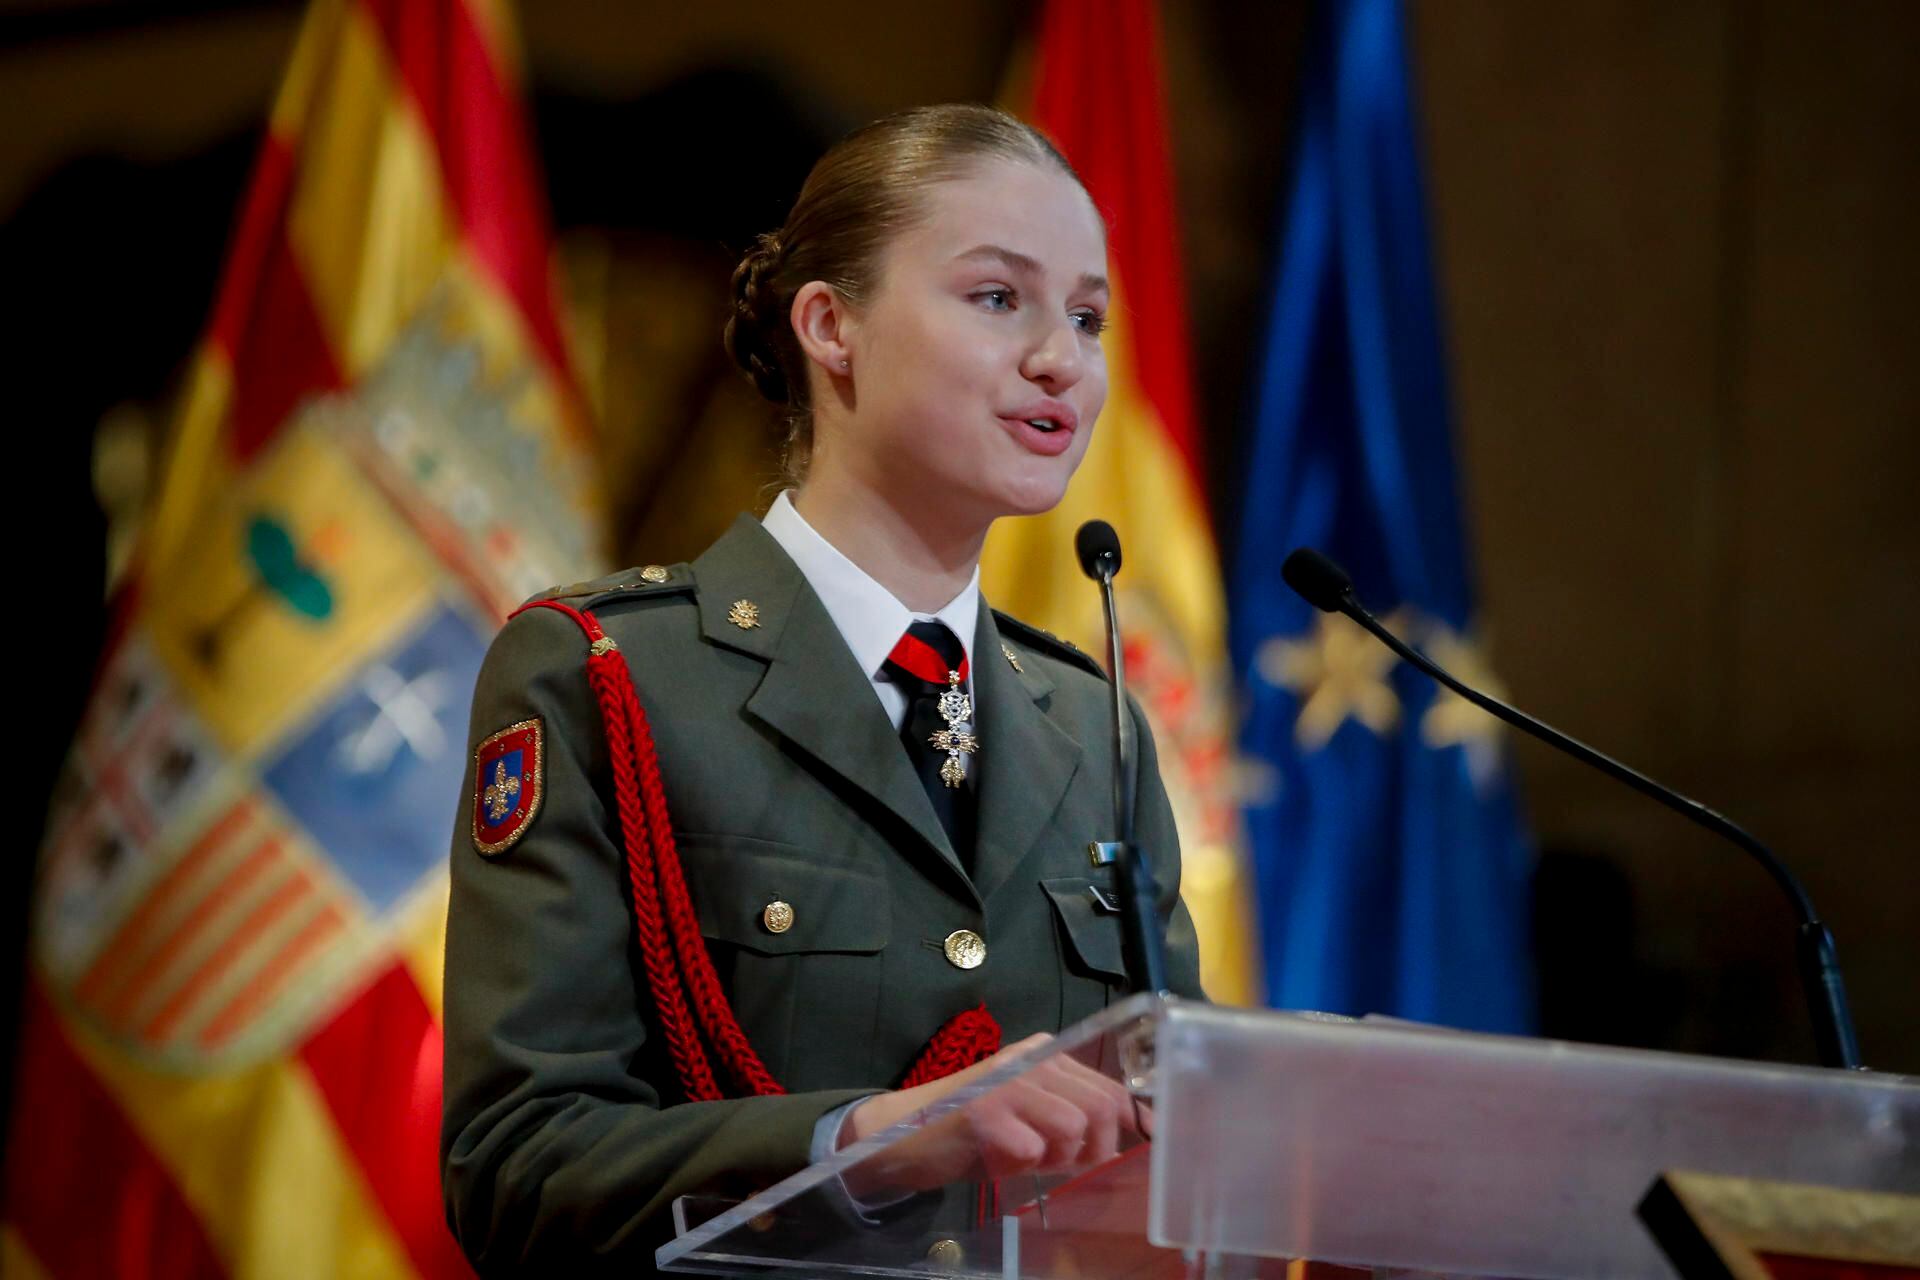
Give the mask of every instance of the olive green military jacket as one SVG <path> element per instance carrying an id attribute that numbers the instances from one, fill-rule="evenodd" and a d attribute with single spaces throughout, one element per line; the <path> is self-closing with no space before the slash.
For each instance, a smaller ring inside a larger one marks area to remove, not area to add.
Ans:
<path id="1" fill-rule="evenodd" d="M 742 1027 L 786 1095 L 686 1103 L 653 1015 L 638 951 L 601 714 L 585 678 L 586 638 L 555 609 L 531 609 L 507 624 L 490 648 L 474 694 L 469 751 L 502 729 L 537 717 L 543 738 L 540 807 L 512 846 L 489 856 L 477 848 L 471 768 L 452 849 L 446 964 L 443 1183 L 451 1227 L 484 1274 L 614 1263 L 627 1275 L 649 1275 L 676 1197 L 697 1190 L 749 1194 L 805 1166 L 816 1121 L 839 1104 L 894 1084 L 949 1017 L 985 1002 L 1008 1041 L 1073 1025 L 1125 992 L 1118 919 L 1095 906 L 1086 844 L 1111 836 L 1110 693 L 1099 667 L 1078 651 L 982 606 L 973 648 L 978 828 L 971 878 L 947 838 L 872 685 L 797 567 L 755 520 L 744 516 L 694 564 L 567 588 L 568 604 L 591 610 L 627 660 L 656 741 L 680 856 L 706 941 Z M 1197 944 L 1178 892 L 1178 842 L 1147 727 L 1134 707 L 1139 749 L 1136 834 L 1162 885 L 1172 989 L 1198 997 Z M 963 970 L 948 960 L 942 940 L 964 928 L 986 940 L 985 963 Z M 772 933 L 762 913 L 775 899 L 791 905 L 791 927 Z"/>

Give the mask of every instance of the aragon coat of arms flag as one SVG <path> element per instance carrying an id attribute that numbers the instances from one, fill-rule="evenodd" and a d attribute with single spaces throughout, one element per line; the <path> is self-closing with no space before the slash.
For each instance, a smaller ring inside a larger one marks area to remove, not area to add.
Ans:
<path id="1" fill-rule="evenodd" d="M 588 433 L 557 316 L 541 184 L 521 107 L 511 22 L 496 0 L 315 0 L 305 18 L 242 206 L 211 319 L 190 370 L 164 473 L 41 848 L 0 1240 L 0 1268 L 11 1274 L 122 1274 L 121 1260 L 146 1259 L 155 1275 L 467 1275 L 438 1198 L 439 1017 L 446 853 L 463 775 L 467 699 L 488 639 L 507 610 L 533 591 L 601 569 Z M 497 824 L 508 840 L 538 805 L 537 775 L 529 773 Z"/>

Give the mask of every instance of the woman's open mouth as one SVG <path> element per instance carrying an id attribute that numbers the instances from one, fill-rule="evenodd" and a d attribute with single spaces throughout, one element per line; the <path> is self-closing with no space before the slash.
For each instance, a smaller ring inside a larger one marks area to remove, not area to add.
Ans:
<path id="1" fill-rule="evenodd" d="M 1016 415 L 1002 415 L 1000 420 L 1015 440 L 1031 451 L 1046 456 L 1058 456 L 1071 446 L 1078 420 L 1072 410 L 1063 405 L 1049 405 L 1042 407 L 1033 407 Z"/>

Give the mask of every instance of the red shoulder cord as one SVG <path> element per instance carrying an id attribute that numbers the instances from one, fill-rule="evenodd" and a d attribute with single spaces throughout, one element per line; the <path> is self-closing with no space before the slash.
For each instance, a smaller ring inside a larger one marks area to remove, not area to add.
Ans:
<path id="1" fill-rule="evenodd" d="M 718 1057 L 737 1096 L 784 1094 L 746 1037 L 726 997 L 702 937 L 675 844 L 658 759 L 647 716 L 638 699 L 626 661 L 592 615 L 553 599 L 524 604 L 512 617 L 532 607 L 551 608 L 571 618 L 588 638 L 587 677 L 602 710 L 635 911 L 637 937 L 648 985 L 687 1098 L 698 1102 L 725 1098 L 708 1051 Z M 1001 1029 L 983 1005 L 955 1016 L 935 1034 L 900 1083 L 903 1089 L 938 1079 L 984 1059 L 1000 1047 Z"/>

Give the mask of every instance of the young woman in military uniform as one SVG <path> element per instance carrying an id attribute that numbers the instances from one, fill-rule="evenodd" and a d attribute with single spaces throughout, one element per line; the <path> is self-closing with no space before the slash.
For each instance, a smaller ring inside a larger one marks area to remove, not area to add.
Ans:
<path id="1" fill-rule="evenodd" d="M 1079 1022 L 1125 990 L 1117 920 L 1096 908 L 1084 850 L 1111 825 L 1110 701 L 1100 668 L 1080 652 L 992 610 L 979 598 L 977 560 L 992 521 L 1054 506 L 1084 453 L 1107 389 L 1099 333 L 1108 302 L 1103 221 L 1066 161 L 1026 125 L 983 107 L 936 107 L 887 118 L 845 139 L 814 168 L 785 227 L 762 238 L 736 271 L 727 346 L 758 387 L 790 415 L 789 468 L 799 481 L 760 522 L 746 516 L 691 565 L 645 566 L 557 593 L 518 613 L 492 645 L 473 697 L 471 769 L 454 843 L 447 955 L 443 1172 L 451 1225 L 484 1272 L 601 1260 L 647 1275 L 675 1197 L 697 1190 L 749 1193 L 906 1116 L 991 1064 L 933 1079 L 980 1046 L 982 1006 L 1009 1047 Z M 1134 1111 L 1095 1079 L 1060 1072 L 958 1122 L 991 1175 L 1096 1163 L 1133 1132 Z M 1198 996 L 1196 940 L 1178 896 L 1178 837 L 1138 708 L 1137 838 L 1156 864 L 1174 990 Z M 926 1185 L 955 1175 L 930 1153 Z"/>

